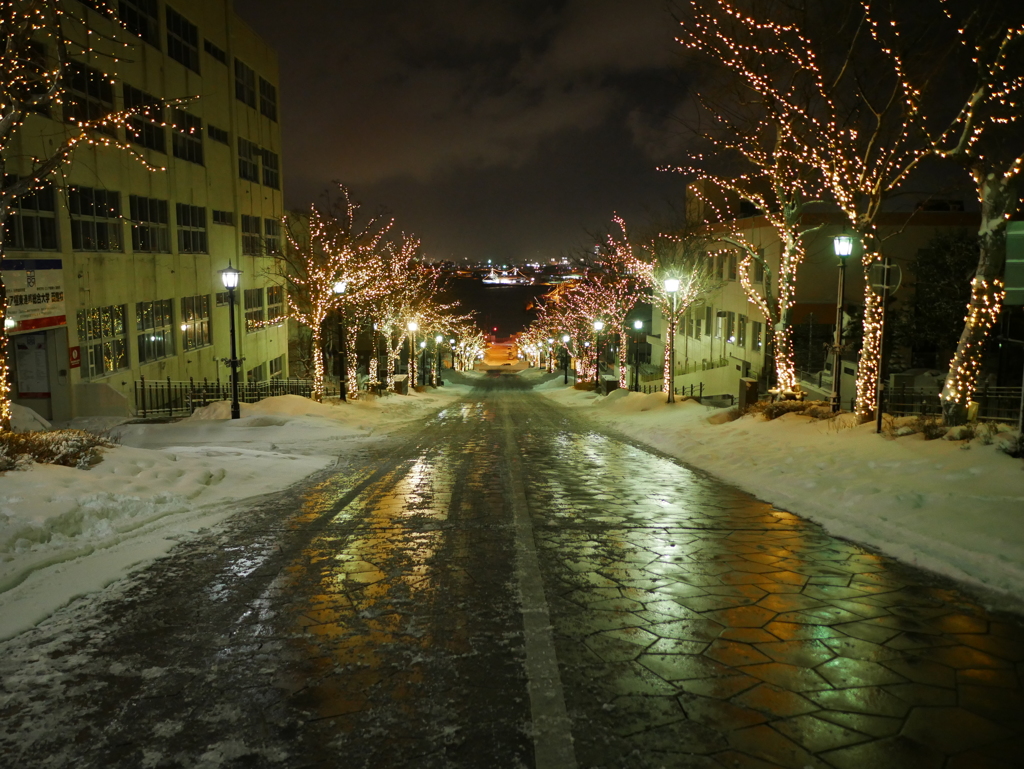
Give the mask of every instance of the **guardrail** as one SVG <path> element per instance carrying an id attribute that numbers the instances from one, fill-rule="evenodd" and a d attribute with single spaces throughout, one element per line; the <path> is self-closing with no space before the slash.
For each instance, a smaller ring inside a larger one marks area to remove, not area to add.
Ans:
<path id="1" fill-rule="evenodd" d="M 231 382 L 222 380 L 210 381 L 206 379 L 199 381 L 192 379 L 186 381 L 150 380 L 143 377 L 135 381 L 135 404 L 137 414 L 142 417 L 163 416 L 173 417 L 190 415 L 197 409 L 218 401 L 231 400 Z M 257 382 L 238 382 L 238 402 L 254 403 L 267 397 L 289 394 L 311 397 L 313 389 L 312 380 L 274 379 Z M 325 395 L 338 396 L 338 390 L 332 386 L 325 389 Z"/>
<path id="2" fill-rule="evenodd" d="M 1002 422 L 1016 424 L 1019 418 L 1021 402 L 1021 387 L 983 387 L 974 392 L 973 399 L 978 405 L 977 420 L 982 421 Z M 942 412 L 938 391 L 901 387 L 887 388 L 883 394 L 883 412 L 896 416 L 939 416 Z"/>

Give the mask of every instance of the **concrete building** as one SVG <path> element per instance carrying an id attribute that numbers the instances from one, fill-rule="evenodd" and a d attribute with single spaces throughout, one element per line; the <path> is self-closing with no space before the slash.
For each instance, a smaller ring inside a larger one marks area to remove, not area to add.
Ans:
<path id="1" fill-rule="evenodd" d="M 681 392 L 698 391 L 703 383 L 705 395 L 736 396 L 743 377 L 764 380 L 772 361 L 766 361 L 769 330 L 758 307 L 748 300 L 738 278 L 739 250 L 722 244 L 713 245 L 707 255 L 722 286 L 711 294 L 703 304 L 690 310 L 679 326 L 675 342 L 676 358 L 675 387 Z M 806 241 L 806 259 L 798 271 L 796 301 L 790 320 L 798 337 L 796 361 L 803 387 L 814 397 L 826 397 L 831 391 L 831 359 L 824 346 L 831 342 L 836 316 L 839 261 L 833 250 L 833 238 L 845 231 L 840 213 L 807 215 L 809 225 L 821 225 Z M 903 269 L 903 283 L 893 300 L 904 301 L 913 293 L 913 276 L 910 269 L 919 252 L 940 231 L 962 230 L 976 233 L 979 219 L 975 212 L 923 211 L 880 214 L 879 229 L 884 239 L 882 252 Z M 776 232 L 762 216 L 752 216 L 733 221 L 729 227 L 761 250 L 771 276 L 777 276 L 782 247 Z M 846 265 L 845 307 L 862 306 L 864 286 L 860 244 L 856 246 Z M 665 360 L 664 318 L 655 310 L 651 330 L 652 363 Z M 856 355 L 851 352 L 844 360 L 841 390 L 846 406 L 855 391 Z M 651 372 L 647 377 L 647 387 L 661 387 L 662 375 Z M 763 272 L 755 267 L 753 274 L 755 284 L 763 282 Z M 723 224 L 710 227 L 711 232 L 727 230 Z"/>
<path id="2" fill-rule="evenodd" d="M 244 356 L 242 376 L 252 381 L 288 375 L 284 290 L 272 281 L 273 255 L 283 247 L 279 221 L 283 212 L 278 64 L 276 54 L 234 12 L 229 0 L 122 0 L 66 2 L 66 11 L 92 28 L 92 52 L 76 57 L 65 101 L 48 114 L 32 115 L 21 130 L 12 158 L 39 154 L 62 133 L 64 120 L 153 103 L 149 118 L 134 118 L 127 129 L 110 129 L 156 171 L 114 147 L 82 146 L 48 188 L 23 200 L 8 223 L 2 274 L 9 291 L 13 400 L 58 423 L 75 416 L 132 414 L 136 411 L 135 394 L 139 380 L 227 380 L 229 314 L 219 272 L 231 263 L 243 272 L 237 293 L 239 356 Z M 41 55 L 53 58 L 42 41 Z M 130 44 L 120 50 L 112 40 Z"/>

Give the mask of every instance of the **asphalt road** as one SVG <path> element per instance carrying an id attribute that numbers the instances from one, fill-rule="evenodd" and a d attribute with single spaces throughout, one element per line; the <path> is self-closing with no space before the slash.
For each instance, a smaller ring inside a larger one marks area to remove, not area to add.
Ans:
<path id="1" fill-rule="evenodd" d="M 516 376 L 487 378 L 468 398 L 443 410 L 414 436 L 354 455 L 300 487 L 266 498 L 216 533 L 181 546 L 98 601 L 80 602 L 0 648 L 0 765 L 14 767 L 740 767 L 916 768 L 1019 767 L 1024 753 L 1024 629 L 1019 618 L 991 614 L 948 583 L 826 535 L 821 529 L 655 452 L 590 427 L 532 392 Z"/>

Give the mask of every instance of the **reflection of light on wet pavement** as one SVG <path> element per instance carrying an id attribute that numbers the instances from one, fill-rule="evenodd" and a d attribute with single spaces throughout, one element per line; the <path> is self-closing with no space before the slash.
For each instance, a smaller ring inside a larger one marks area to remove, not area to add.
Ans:
<path id="1" fill-rule="evenodd" d="M 181 546 L 99 610 L 41 626 L 24 643 L 4 645 L 1 749 L 23 767 L 52 754 L 55 765 L 93 767 L 196 765 L 230 746 L 240 766 L 557 767 L 566 755 L 580 766 L 797 767 L 844 769 L 1015 767 L 1024 748 L 1024 631 L 1019 620 L 990 612 L 945 583 L 829 536 L 817 527 L 666 458 L 592 429 L 522 389 L 524 383 L 500 376 L 481 385 L 506 392 L 483 392 L 445 409 L 408 444 L 381 449 L 326 474 L 299 494 L 282 494 L 234 519 L 225 531 Z"/>

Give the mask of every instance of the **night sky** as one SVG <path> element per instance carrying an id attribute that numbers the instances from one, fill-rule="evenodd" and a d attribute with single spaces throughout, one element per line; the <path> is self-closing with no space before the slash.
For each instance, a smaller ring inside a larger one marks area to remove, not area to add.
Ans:
<path id="1" fill-rule="evenodd" d="M 686 91 L 679 45 L 673 41 L 675 23 L 661 0 L 569 0 L 565 2 L 438 0 L 383 2 L 356 0 L 236 0 L 236 10 L 280 55 L 286 206 L 306 207 L 334 180 L 343 181 L 369 210 L 384 206 L 396 216 L 397 226 L 420 235 L 429 258 L 521 261 L 571 255 L 592 241 L 591 234 L 605 230 L 616 210 L 637 229 L 670 219 L 682 206 L 683 178 L 657 171 L 657 164 L 679 159 L 683 132 L 675 118 Z"/>

